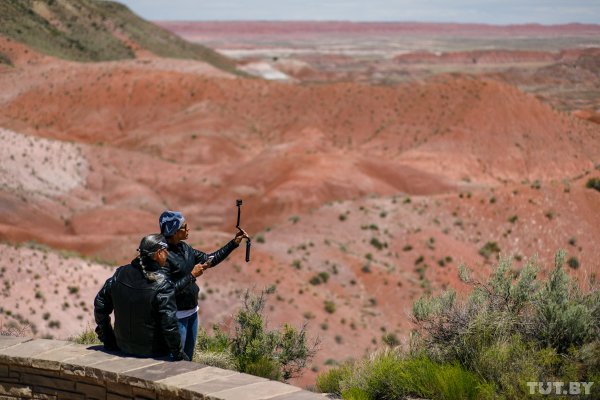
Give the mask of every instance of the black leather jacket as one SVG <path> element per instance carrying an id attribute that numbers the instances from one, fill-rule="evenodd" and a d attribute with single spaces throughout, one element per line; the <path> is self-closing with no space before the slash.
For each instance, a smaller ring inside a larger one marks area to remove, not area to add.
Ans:
<path id="1" fill-rule="evenodd" d="M 113 276 L 108 279 L 97 295 L 94 302 L 94 309 L 96 324 L 96 333 L 107 349 L 112 350 L 119 350 L 133 355 L 149 357 L 159 357 L 171 354 L 174 359 L 186 359 L 183 354 L 181 341 L 176 316 L 175 292 L 173 283 L 169 280 L 156 262 L 149 263 L 146 267 L 146 271 L 155 273 L 156 281 L 148 281 L 141 271 L 138 259 L 134 259 L 131 264 L 119 267 Z M 111 325 L 110 314 L 114 311 L 115 316 L 114 329 Z"/>
<path id="2" fill-rule="evenodd" d="M 214 256 L 213 260 L 211 264 L 215 266 L 225 259 L 233 250 L 240 246 L 233 239 L 220 249 L 212 253 L 208 254 L 193 248 L 185 242 L 180 242 L 176 245 L 169 245 L 169 250 L 167 262 L 164 268 L 167 272 L 168 277 L 174 282 L 176 293 L 176 302 L 178 310 L 188 310 L 196 308 L 198 304 L 198 298 L 199 288 L 191 272 L 195 265 L 201 263 L 205 263 L 210 256 Z"/>

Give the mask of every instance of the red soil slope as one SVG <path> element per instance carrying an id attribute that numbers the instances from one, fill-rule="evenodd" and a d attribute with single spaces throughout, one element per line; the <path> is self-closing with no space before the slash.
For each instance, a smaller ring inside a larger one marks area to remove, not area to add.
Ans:
<path id="1" fill-rule="evenodd" d="M 228 76 L 203 64 L 153 58 L 123 62 L 78 64 L 31 56 L 31 61 L 0 69 L 0 131 L 3 141 L 0 194 L 0 240 L 18 242 L 30 240 L 119 263 L 129 261 L 141 236 L 157 230 L 157 217 L 165 208 L 183 210 L 192 226 L 191 244 L 210 251 L 233 237 L 235 217 L 234 199 L 244 198 L 242 223 L 254 236 L 253 261 L 247 266 L 240 251 L 201 279 L 207 300 L 202 303 L 202 320 L 206 325 L 225 320 L 238 305 L 239 292 L 249 287 L 277 286 L 268 311 L 272 323 L 310 321 L 312 334 L 322 336 L 323 346 L 313 366 L 319 370 L 328 358 L 357 357 L 379 345 L 384 331 L 407 336 L 411 302 L 427 291 L 459 286 L 455 266 L 464 261 L 484 276 L 495 258 L 485 259 L 478 251 L 486 242 L 497 242 L 503 254 L 526 260 L 537 252 L 546 269 L 557 247 L 566 247 L 582 266 L 573 273 L 582 279 L 599 270 L 597 244 L 600 240 L 600 193 L 585 188 L 586 178 L 600 174 L 594 167 L 600 160 L 600 126 L 557 110 L 503 82 L 460 75 L 444 75 L 419 83 L 395 86 L 343 83 L 312 85 L 268 82 Z M 33 288 L 29 294 L 4 293 L 3 308 L 17 314 L 23 311 L 22 302 L 40 303 Z M 42 315 L 30 313 L 41 332 L 61 336 L 75 335 L 82 326 L 50 327 Z M 64 318 L 71 318 L 72 309 L 59 311 L 67 293 L 43 295 Z M 13 262 L 2 255 L 9 283 L 22 278 Z M 309 282 L 318 272 L 328 272 L 330 280 L 317 286 Z M 86 271 L 74 270 L 64 281 L 82 279 Z M 325 299 L 337 304 L 334 314 L 324 310 Z M 10 58 L 30 57 L 15 47 Z M 64 270 L 53 255 L 51 269 Z M 37 267 L 35 261 L 24 261 L 32 271 Z M 82 302 L 91 308 L 89 292 Z M 302 383 L 315 377 L 311 371 Z"/>

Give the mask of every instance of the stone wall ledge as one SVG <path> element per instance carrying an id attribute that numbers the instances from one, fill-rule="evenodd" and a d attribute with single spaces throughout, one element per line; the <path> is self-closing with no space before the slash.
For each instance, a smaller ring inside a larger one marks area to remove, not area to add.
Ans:
<path id="1" fill-rule="evenodd" d="M 100 399 L 104 400 L 137 399 L 190 399 L 257 400 L 261 399 L 280 400 L 323 400 L 323 395 L 310 392 L 291 385 L 237 372 L 184 361 L 173 362 L 160 359 L 129 357 L 119 353 L 105 352 L 101 346 L 87 346 L 65 341 L 20 337 L 0 336 L 0 399 Z"/>

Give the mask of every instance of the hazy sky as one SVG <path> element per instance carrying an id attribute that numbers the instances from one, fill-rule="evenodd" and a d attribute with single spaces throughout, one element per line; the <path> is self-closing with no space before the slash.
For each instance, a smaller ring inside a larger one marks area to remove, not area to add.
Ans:
<path id="1" fill-rule="evenodd" d="M 600 0 L 209 0 L 117 0 L 127 5 L 136 13 L 149 20 L 326 20 L 458 22 L 501 24 L 528 23 L 554 24 L 574 22 L 585 23 L 600 23 Z"/>

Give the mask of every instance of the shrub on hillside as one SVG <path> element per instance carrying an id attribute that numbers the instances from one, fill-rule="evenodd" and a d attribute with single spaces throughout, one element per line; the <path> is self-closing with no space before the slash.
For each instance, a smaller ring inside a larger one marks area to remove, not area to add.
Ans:
<path id="1" fill-rule="evenodd" d="M 499 254 L 501 250 L 500 249 L 497 243 L 498 242 L 488 242 L 479 250 L 479 254 L 483 256 L 484 258 L 489 259 L 490 256 L 494 253 Z"/>
<path id="2" fill-rule="evenodd" d="M 91 345 L 96 344 L 103 344 L 98 338 L 96 333 L 92 327 L 88 325 L 85 330 L 78 335 L 69 338 L 68 340 L 79 344 Z"/>
<path id="3" fill-rule="evenodd" d="M 30 324 L 29 321 L 18 320 L 12 320 L 5 324 L 4 325 L 0 319 L 0 336 L 7 336 L 22 337 L 27 336 L 31 333 L 35 334 L 36 330 L 35 326 Z M 9 310 L 4 310 L 3 307 L 0 307 L 0 314 L 4 313 L 7 315 L 13 315 L 6 312 Z"/>
<path id="4" fill-rule="evenodd" d="M 335 313 L 336 309 L 336 305 L 334 301 L 329 300 L 325 300 L 324 303 L 324 310 L 328 313 L 332 314 Z"/>
<path id="5" fill-rule="evenodd" d="M 344 364 L 321 375 L 317 378 L 317 389 L 322 392 L 332 393 L 345 399 L 385 400 L 399 399 L 417 396 L 422 398 L 455 400 L 492 398 L 494 390 L 492 386 L 486 384 L 473 373 L 466 370 L 457 363 L 449 364 L 436 363 L 426 357 L 411 357 L 404 354 L 398 349 L 387 349 L 373 354 L 368 358 L 357 362 Z"/>
<path id="6" fill-rule="evenodd" d="M 502 259 L 486 284 L 470 278 L 466 269 L 461 269 L 461 279 L 473 287 L 473 291 L 465 301 L 458 301 L 453 292 L 447 292 L 437 297 L 421 299 L 414 304 L 413 313 L 420 334 L 415 346 L 437 362 L 457 362 L 487 381 L 495 383 L 499 391 L 508 398 L 519 398 L 529 394 L 527 381 L 593 381 L 600 373 L 600 358 L 594 357 L 600 344 L 600 292 L 597 288 L 584 294 L 563 269 L 565 253 L 560 250 L 556 256 L 554 269 L 545 281 L 537 280 L 538 268 L 533 260 L 517 273 L 512 270 L 512 259 Z"/>
<path id="7" fill-rule="evenodd" d="M 4 54 L 0 52 L 0 64 L 4 64 L 9 66 L 13 66 L 13 64 L 10 58 Z"/>
<path id="8" fill-rule="evenodd" d="M 598 191 L 600 191 L 600 178 L 590 178 L 586 183 L 586 188 L 589 188 L 594 189 Z"/>
<path id="9" fill-rule="evenodd" d="M 243 301 L 243 307 L 234 315 L 233 326 L 228 332 L 214 325 L 212 336 L 202 329 L 199 333 L 194 360 L 205 364 L 233 369 L 254 375 L 271 379 L 287 381 L 291 378 L 299 376 L 316 352 L 317 341 L 308 344 L 306 324 L 299 330 L 287 324 L 283 325 L 280 330 L 266 330 L 263 313 L 266 300 L 264 291 L 257 295 L 253 295 L 246 291 Z"/>
<path id="10" fill-rule="evenodd" d="M 500 398 L 505 399 L 521 399 L 531 395 L 527 382 L 598 382 L 600 378 L 600 291 L 597 286 L 584 293 L 564 270 L 565 251 L 558 251 L 555 260 L 555 267 L 545 280 L 538 279 L 538 267 L 535 260 L 531 260 L 522 270 L 515 272 L 510 258 L 502 258 L 486 283 L 471 278 L 464 266 L 460 270 L 460 278 L 473 288 L 467 299 L 459 300 L 452 290 L 438 296 L 420 298 L 413 306 L 413 319 L 417 326 L 407 352 L 397 348 L 373 354 L 370 358 L 357 362 L 344 364 L 320 375 L 317 379 L 317 388 L 324 392 L 333 393 L 346 399 L 388 399 L 412 396 L 434 399 Z M 591 387 L 592 398 L 596 398 L 600 392 L 599 387 Z"/>

